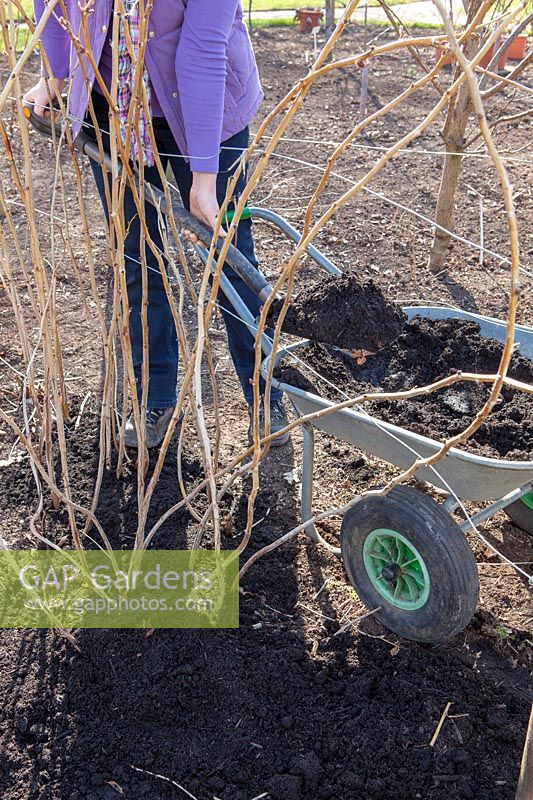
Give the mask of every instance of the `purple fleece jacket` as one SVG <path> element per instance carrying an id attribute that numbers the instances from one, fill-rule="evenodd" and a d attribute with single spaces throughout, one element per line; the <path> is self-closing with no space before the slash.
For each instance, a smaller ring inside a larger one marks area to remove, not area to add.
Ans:
<path id="1" fill-rule="evenodd" d="M 157 101 L 156 110 L 165 116 L 182 153 L 189 156 L 192 171 L 213 173 L 218 171 L 220 143 L 246 127 L 257 110 L 263 98 L 256 64 L 247 30 L 243 18 L 240 0 L 154 0 L 149 26 L 149 36 L 145 62 Z M 53 75 L 58 78 L 70 78 L 69 92 L 73 134 L 78 134 L 88 105 L 88 96 L 94 82 L 94 73 L 87 58 L 83 56 L 83 70 L 62 17 L 61 5 L 55 0 L 34 0 L 36 19 L 40 19 L 46 6 L 50 4 L 56 7 L 42 34 L 42 42 Z M 99 63 L 110 32 L 108 28 L 114 0 L 96 0 L 87 20 L 89 40 L 95 62 Z M 83 41 L 82 21 L 77 0 L 64 0 L 70 30 Z"/>

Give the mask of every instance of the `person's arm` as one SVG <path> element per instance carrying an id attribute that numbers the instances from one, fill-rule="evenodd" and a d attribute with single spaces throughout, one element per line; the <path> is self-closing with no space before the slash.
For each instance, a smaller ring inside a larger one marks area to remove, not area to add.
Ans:
<path id="1" fill-rule="evenodd" d="M 185 12 L 184 22 L 176 55 L 176 73 L 192 172 L 217 173 L 223 121 L 227 63 L 227 44 L 240 0 L 189 0 Z"/>
<path id="2" fill-rule="evenodd" d="M 191 213 L 213 227 L 219 210 L 216 191 L 216 177 L 219 167 L 219 155 L 223 123 L 226 79 L 228 40 L 240 0 L 189 0 L 185 12 L 184 22 L 176 55 L 176 71 L 193 181 L 190 197 Z"/>
<path id="3" fill-rule="evenodd" d="M 62 28 L 58 20 L 63 14 L 61 4 L 55 0 L 34 0 L 34 8 L 35 18 L 37 22 L 41 19 L 46 6 L 55 3 L 55 7 L 44 28 L 41 37 L 42 44 L 49 64 L 52 77 L 62 79 L 68 78 L 70 62 L 70 38 L 68 32 Z M 68 0 L 65 0 L 65 7 L 68 12 Z"/>
<path id="4" fill-rule="evenodd" d="M 61 16 L 62 12 L 61 6 L 58 4 L 55 10 L 49 18 L 43 30 L 41 37 L 42 44 L 48 60 L 51 74 L 48 75 L 43 62 L 42 78 L 23 96 L 23 103 L 33 105 L 36 113 L 40 116 L 47 117 L 49 113 L 48 109 L 54 98 L 62 92 L 69 74 L 70 58 L 70 39 L 68 33 L 60 26 L 57 16 Z M 46 5 L 45 0 L 34 0 L 34 8 L 35 18 L 37 22 L 41 19 Z M 68 10 L 68 0 L 65 0 L 65 6 Z M 53 4 L 54 0 L 50 0 Z"/>

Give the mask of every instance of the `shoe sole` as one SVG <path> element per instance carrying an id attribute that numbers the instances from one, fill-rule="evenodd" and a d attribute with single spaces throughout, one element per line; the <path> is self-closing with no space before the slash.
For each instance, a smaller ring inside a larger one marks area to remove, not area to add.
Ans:
<path id="1" fill-rule="evenodd" d="M 283 446 L 289 442 L 290 438 L 290 433 L 286 433 L 282 435 L 275 438 L 270 441 L 270 447 L 279 447 Z M 253 439 L 249 437 L 248 442 L 249 446 L 253 446 Z"/>
<path id="2" fill-rule="evenodd" d="M 288 443 L 291 434 L 287 433 L 275 438 L 270 442 L 270 446 L 273 447 L 280 447 Z"/>
<path id="3" fill-rule="evenodd" d="M 151 450 L 159 446 L 165 437 L 167 428 L 162 434 L 155 442 L 149 443 L 147 441 L 147 449 Z M 139 445 L 137 439 L 133 442 L 128 442 L 125 438 L 124 442 L 124 446 L 129 450 L 133 450 L 138 451 Z"/>
<path id="4" fill-rule="evenodd" d="M 147 444 L 147 449 L 151 450 L 157 447 L 161 444 L 165 437 L 168 427 L 162 432 L 162 433 L 158 440 L 153 443 Z M 138 442 L 136 439 L 134 443 L 129 443 L 125 440 L 124 444 L 127 449 L 138 451 L 139 447 Z M 176 426 L 175 432 L 182 422 L 185 414 L 181 412 L 178 418 Z"/>
<path id="5" fill-rule="evenodd" d="M 125 449 L 131 450 L 138 451 L 139 447 L 138 442 L 133 443 L 129 443 L 125 442 Z M 164 434 L 157 442 L 153 443 L 147 444 L 147 449 L 150 450 L 157 448 L 162 442 L 164 438 Z"/>

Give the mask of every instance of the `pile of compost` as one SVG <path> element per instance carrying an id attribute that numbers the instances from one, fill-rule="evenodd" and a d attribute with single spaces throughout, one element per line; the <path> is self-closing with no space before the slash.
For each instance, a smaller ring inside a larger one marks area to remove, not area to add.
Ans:
<path id="1" fill-rule="evenodd" d="M 341 276 L 327 275 L 305 288 L 292 299 L 283 322 L 282 330 L 287 333 L 346 349 L 362 349 L 373 352 L 395 340 L 400 333 L 406 320 L 405 314 L 398 305 L 386 299 L 381 289 L 371 279 L 364 279 L 354 272 L 345 272 Z M 268 323 L 274 326 L 283 305 L 283 299 L 276 299 L 269 310 Z"/>
<path id="2" fill-rule="evenodd" d="M 369 391 L 396 392 L 430 384 L 457 371 L 494 374 L 498 369 L 503 346 L 495 340 L 481 338 L 477 323 L 457 319 L 435 320 L 416 318 L 405 325 L 398 339 L 377 353 L 367 357 L 364 363 L 346 353 L 322 344 L 313 344 L 300 354 L 308 365 L 350 397 Z M 440 439 L 451 437 L 465 429 L 488 398 L 491 384 L 471 383 L 462 381 L 432 394 L 408 400 L 376 402 L 364 405 L 367 411 L 381 419 L 422 435 Z M 488 419 L 465 446 L 471 451 L 491 457 L 505 457 L 512 460 L 533 460 L 533 396 L 504 386 L 499 400 Z M 311 372 L 305 375 L 286 362 L 281 369 L 281 379 L 286 382 L 338 402 L 346 398 Z M 533 362 L 516 354 L 512 358 L 508 376 L 533 385 Z"/>

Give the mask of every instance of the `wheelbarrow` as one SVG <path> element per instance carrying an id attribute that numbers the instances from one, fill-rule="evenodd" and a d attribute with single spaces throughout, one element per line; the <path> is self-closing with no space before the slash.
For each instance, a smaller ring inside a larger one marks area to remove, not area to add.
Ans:
<path id="1" fill-rule="evenodd" d="M 311 520 L 306 527 L 306 533 L 312 541 L 326 546 L 341 557 L 349 579 L 361 599 L 369 609 L 379 609 L 375 615 L 388 628 L 404 638 L 427 643 L 440 642 L 458 633 L 470 622 L 477 605 L 479 583 L 476 563 L 464 532 L 503 509 L 517 526 L 533 536 L 533 461 L 519 462 L 484 457 L 453 448 L 434 466 L 417 472 L 417 479 L 446 493 L 446 499 L 441 504 L 422 490 L 406 486 L 395 487 L 385 496 L 364 497 L 346 513 L 341 525 L 340 548 L 333 548 L 322 538 Z M 378 419 L 362 411 L 346 408 L 302 425 L 303 439 L 301 494 L 301 513 L 303 521 L 312 519 L 315 428 L 406 471 L 420 457 L 426 458 L 438 452 L 443 444 Z M 432 319 L 459 318 L 479 323 L 481 336 L 505 342 L 506 325 L 499 320 L 444 306 L 407 306 L 403 309 L 409 319 L 419 315 Z M 273 378 L 273 385 L 287 395 L 299 417 L 333 407 L 329 400 Z M 265 357 L 261 367 L 263 376 L 267 377 L 273 357 L 275 367 L 292 352 L 304 360 L 309 341 L 301 341 L 286 347 L 273 354 L 270 339 L 263 335 L 262 347 Z M 254 319 L 227 279 L 222 275 L 221 287 L 237 313 L 253 334 L 257 331 Z M 266 209 L 250 208 L 251 218 L 264 220 L 276 226 L 297 244 L 300 234 L 280 216 Z M 521 355 L 533 359 L 533 329 L 517 325 L 516 338 Z M 463 500 L 484 503 L 491 500 L 490 505 L 467 519 L 457 520 L 454 514 L 463 510 Z M 319 266 L 333 274 L 342 274 L 340 270 L 314 247 L 309 247 L 307 253 Z"/>
<path id="2" fill-rule="evenodd" d="M 315 427 L 405 471 L 420 457 L 429 457 L 441 449 L 441 443 L 380 420 L 364 412 L 345 408 L 303 425 L 301 512 L 309 538 L 328 547 L 342 558 L 349 580 L 362 600 L 390 630 L 407 639 L 429 643 L 442 641 L 461 631 L 470 621 L 476 609 L 479 585 L 477 566 L 464 532 L 502 510 L 522 529 L 533 535 L 533 462 L 516 462 L 483 457 L 453 448 L 435 466 L 418 471 L 417 479 L 445 492 L 447 496 L 441 504 L 422 490 L 398 485 L 385 496 L 362 497 L 345 515 L 341 525 L 340 548 L 333 548 L 321 537 L 312 521 Z M 409 319 L 419 315 L 434 319 L 454 317 L 477 321 L 482 336 L 505 341 L 506 325 L 498 320 L 443 306 L 408 306 L 403 308 Z M 231 245 L 226 261 L 263 301 L 273 293 L 268 281 Z M 333 402 L 275 379 L 272 384 L 286 394 L 299 417 L 333 407 Z M 256 320 L 223 271 L 220 276 L 220 287 L 245 326 L 255 336 L 258 330 Z M 266 377 L 274 357 L 274 366 L 293 352 L 304 355 L 310 341 L 300 341 L 273 353 L 271 339 L 263 333 L 261 344 L 265 357 L 261 369 Z M 246 216 L 271 223 L 297 244 L 301 234 L 281 217 L 268 209 L 248 208 Z M 213 232 L 180 206 L 172 205 L 176 220 L 209 245 Z M 533 360 L 533 329 L 517 325 L 518 350 Z M 328 273 L 340 275 L 342 271 L 313 246 L 308 246 L 307 254 Z M 81 133 L 74 142 L 77 149 L 95 160 L 101 161 L 96 143 Z M 453 514 L 463 509 L 463 501 L 486 502 L 491 504 L 468 519 L 458 521 Z M 161 191 L 145 183 L 145 198 L 166 212 L 166 199 Z M 27 107 L 24 114 L 39 131 L 51 136 L 52 128 Z M 205 263 L 208 251 L 201 245 L 194 246 Z M 224 241 L 216 242 L 217 252 Z"/>

